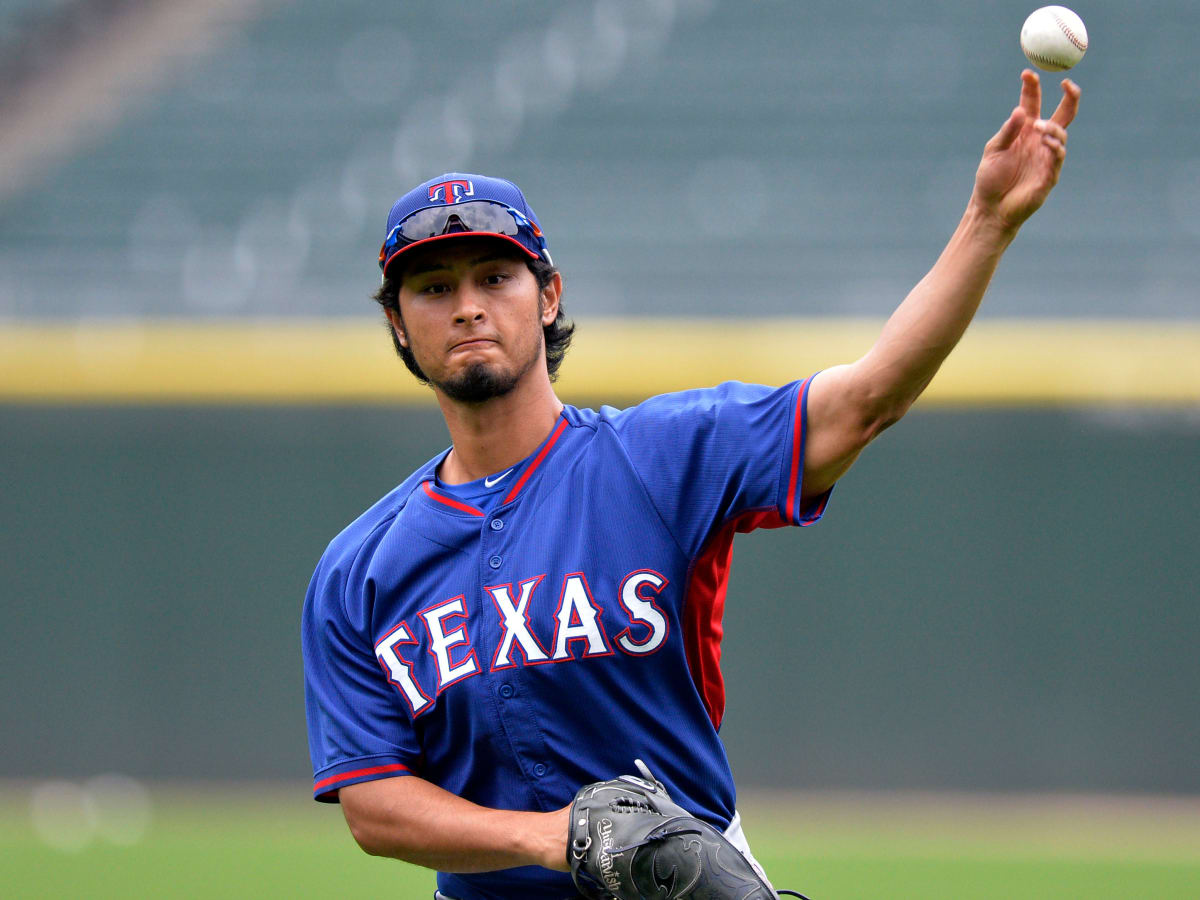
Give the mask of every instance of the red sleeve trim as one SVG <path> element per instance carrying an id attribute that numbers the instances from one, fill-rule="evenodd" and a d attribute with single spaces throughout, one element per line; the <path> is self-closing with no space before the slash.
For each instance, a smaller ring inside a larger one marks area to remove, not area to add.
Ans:
<path id="1" fill-rule="evenodd" d="M 806 394 L 813 376 L 811 376 L 798 387 L 794 419 L 792 449 L 785 514 L 786 519 L 797 521 L 796 511 L 797 494 L 800 489 L 802 478 L 801 466 L 803 458 L 804 443 Z"/>
<path id="2" fill-rule="evenodd" d="M 406 765 L 400 764 L 388 764 L 339 773 L 325 778 L 314 784 L 314 793 L 321 793 L 335 784 L 342 782 L 373 775 L 379 775 L 392 772 L 410 771 Z"/>

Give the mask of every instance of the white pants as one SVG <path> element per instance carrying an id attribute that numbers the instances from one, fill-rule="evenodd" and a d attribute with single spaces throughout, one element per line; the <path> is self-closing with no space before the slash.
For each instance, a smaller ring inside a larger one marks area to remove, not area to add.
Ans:
<path id="1" fill-rule="evenodd" d="M 750 863 L 754 869 L 774 892 L 774 889 L 766 875 L 765 871 L 753 855 L 744 834 L 741 824 L 740 813 L 736 811 L 724 835 L 743 855 Z M 434 900 L 454 900 L 456 899 L 435 891 Z"/>
<path id="2" fill-rule="evenodd" d="M 753 855 L 743 832 L 741 824 L 740 814 L 736 809 L 734 815 L 723 835 L 735 846 L 750 863 L 754 869 L 774 893 L 774 889 L 763 868 Z"/>

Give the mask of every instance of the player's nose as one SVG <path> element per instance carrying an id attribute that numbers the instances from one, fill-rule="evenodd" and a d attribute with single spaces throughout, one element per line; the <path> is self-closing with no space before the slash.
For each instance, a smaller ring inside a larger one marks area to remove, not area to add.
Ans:
<path id="1" fill-rule="evenodd" d="M 469 284 L 461 284 L 454 294 L 455 302 L 453 310 L 455 324 L 465 324 L 469 322 L 480 322 L 486 319 L 486 311 L 482 301 L 481 293 L 476 286 Z"/>

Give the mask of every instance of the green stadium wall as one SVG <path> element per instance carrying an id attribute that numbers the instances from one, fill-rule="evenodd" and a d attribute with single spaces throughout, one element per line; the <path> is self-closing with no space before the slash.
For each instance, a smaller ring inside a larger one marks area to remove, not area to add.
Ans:
<path id="1" fill-rule="evenodd" d="M 815 527 L 739 536 L 727 608 L 724 663 L 729 699 L 723 734 L 741 784 L 806 787 L 1200 792 L 1200 554 L 1196 553 L 1200 424 L 1193 411 L 917 410 L 871 448 L 835 492 L 824 521 Z M 306 583 L 328 539 L 448 440 L 435 407 L 0 406 L 4 552 L 0 558 L 5 640 L 0 662 L 0 778 L 121 772 L 140 777 L 308 779 L 298 622 Z"/>

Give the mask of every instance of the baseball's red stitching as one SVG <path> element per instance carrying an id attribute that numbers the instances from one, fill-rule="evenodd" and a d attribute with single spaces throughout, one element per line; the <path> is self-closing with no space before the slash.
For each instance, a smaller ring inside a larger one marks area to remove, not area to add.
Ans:
<path id="1" fill-rule="evenodd" d="M 1052 13 L 1056 22 L 1064 34 L 1073 45 L 1082 52 L 1086 52 L 1087 48 L 1087 42 L 1079 39 L 1074 33 L 1067 23 L 1060 17 L 1058 13 Z"/>
<path id="2" fill-rule="evenodd" d="M 1032 61 L 1041 63 L 1045 67 L 1050 70 L 1059 71 L 1065 71 L 1070 66 L 1064 66 L 1062 62 L 1058 60 L 1051 59 L 1040 54 L 1026 51 L 1028 56 Z"/>

